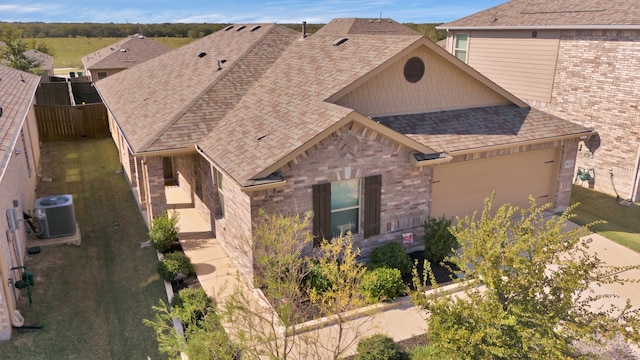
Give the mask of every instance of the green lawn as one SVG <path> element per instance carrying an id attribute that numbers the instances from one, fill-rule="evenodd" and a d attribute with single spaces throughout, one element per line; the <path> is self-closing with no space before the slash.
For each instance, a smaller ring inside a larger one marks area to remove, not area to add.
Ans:
<path id="1" fill-rule="evenodd" d="M 616 242 L 637 252 L 640 252 L 640 205 L 633 203 L 627 206 L 619 204 L 614 197 L 579 186 L 574 186 L 572 192 L 571 203 L 580 203 L 574 212 L 577 216 L 571 220 L 582 225 L 598 220 L 604 220 L 607 222 L 590 226 L 591 230 L 600 234 L 611 240 Z"/>
<path id="2" fill-rule="evenodd" d="M 42 175 L 51 177 L 54 181 L 38 183 L 37 197 L 61 194 L 73 194 L 76 218 L 82 235 L 81 246 L 67 245 L 41 248 L 41 253 L 28 256 L 27 265 L 35 274 L 35 285 L 32 289 L 33 304 L 29 306 L 25 289 L 19 308 L 25 319 L 25 325 L 37 324 L 45 326 L 41 331 L 20 333 L 14 329 L 11 341 L 0 344 L 0 359 L 133 359 L 164 359 L 159 353 L 153 330 L 141 324 L 143 318 L 153 318 L 152 306 L 157 304 L 159 299 L 167 299 L 164 287 L 156 270 L 157 258 L 153 248 L 141 248 L 140 243 L 148 239 L 146 227 L 123 174 L 115 172 L 120 168 L 116 149 L 111 139 L 68 142 L 44 143 L 42 147 Z"/>
<path id="3" fill-rule="evenodd" d="M 82 65 L 81 58 L 86 55 L 115 43 L 124 38 L 95 38 L 78 37 L 74 38 L 38 38 L 35 42 L 46 44 L 54 53 L 54 68 L 73 68 L 82 69 Z M 173 48 L 179 47 L 195 40 L 192 38 L 185 38 L 161 37 L 152 39 Z M 33 39 L 24 39 L 29 42 Z"/>

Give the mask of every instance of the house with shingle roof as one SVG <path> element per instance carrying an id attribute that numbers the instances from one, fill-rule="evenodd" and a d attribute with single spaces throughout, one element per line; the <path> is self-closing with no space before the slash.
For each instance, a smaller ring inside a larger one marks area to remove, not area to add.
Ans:
<path id="1" fill-rule="evenodd" d="M 568 206 L 578 141 L 593 135 L 593 131 L 533 108 L 454 57 L 433 42 L 390 19 L 334 19 L 311 36 L 274 24 L 233 25 L 136 67 L 95 84 L 110 113 L 111 127 L 128 179 L 137 190 L 138 200 L 150 220 L 166 209 L 165 183 L 174 181 L 189 194 L 202 215 L 209 220 L 215 235 L 248 281 L 253 277 L 252 227 L 261 211 L 294 215 L 314 211 L 313 232 L 317 240 L 350 231 L 365 257 L 373 247 L 392 240 L 404 244 L 407 250 L 421 248 L 422 223 L 430 216 L 463 216 L 481 208 L 493 189 L 496 193 L 496 202 L 527 206 L 529 195 L 560 210 Z M 168 75 L 162 70 L 171 63 L 176 71 Z"/>
<path id="2" fill-rule="evenodd" d="M 15 270 L 11 269 L 24 265 L 26 250 L 27 231 L 23 222 L 19 221 L 26 210 L 32 207 L 35 202 L 35 190 L 38 176 L 40 153 L 38 131 L 34 107 L 35 93 L 40 80 L 38 76 L 0 65 L 0 209 L 5 215 L 0 223 L 0 232 L 6 236 L 0 243 L 0 280 L 3 284 L 0 288 L 0 342 L 11 338 L 12 326 L 22 326 L 22 317 L 18 311 L 16 299 L 20 296 L 18 289 L 11 285 L 22 279 L 21 269 Z"/>
<path id="3" fill-rule="evenodd" d="M 50 55 L 35 49 L 31 49 L 27 51 L 26 50 L 25 55 L 29 58 L 37 60 L 39 64 L 39 74 L 43 76 L 54 76 L 53 64 L 54 62 L 54 57 Z"/>
<path id="4" fill-rule="evenodd" d="M 640 113 L 640 8 L 635 0 L 611 0 L 606 2 L 595 0 L 514 0 L 439 26 L 448 32 L 446 49 L 496 83 L 525 101 L 533 107 L 596 130 L 599 135 L 580 142 L 574 183 L 637 202 L 640 198 Z"/>
<path id="5" fill-rule="evenodd" d="M 95 81 L 107 77 L 165 53 L 171 51 L 172 48 L 139 34 L 134 34 L 124 39 L 81 58 L 86 76 L 90 77 L 91 81 Z"/>

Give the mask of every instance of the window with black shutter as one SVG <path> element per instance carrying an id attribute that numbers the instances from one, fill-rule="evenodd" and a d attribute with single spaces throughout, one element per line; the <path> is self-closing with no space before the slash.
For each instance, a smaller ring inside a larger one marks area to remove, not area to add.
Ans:
<path id="1" fill-rule="evenodd" d="M 364 188 L 364 238 L 379 234 L 381 225 L 380 222 L 381 200 L 381 175 L 377 175 L 364 178 L 365 183 Z"/>
<path id="2" fill-rule="evenodd" d="M 325 183 L 323 184 L 318 184 L 313 186 L 313 210 L 314 214 L 313 223 L 313 231 L 314 239 L 313 243 L 314 247 L 319 246 L 323 239 L 331 239 L 331 226 L 330 222 L 331 216 L 331 183 Z"/>
<path id="3" fill-rule="evenodd" d="M 331 183 L 318 184 L 313 186 L 313 207 L 314 217 L 313 224 L 314 246 L 318 246 L 323 239 L 330 239 L 335 236 L 343 235 L 349 232 L 354 234 L 362 233 L 365 238 L 379 234 L 381 225 L 380 219 L 381 203 L 381 175 L 376 175 L 364 178 L 364 188 L 363 207 L 360 201 L 360 188 L 361 180 L 357 179 L 344 180 Z M 361 233 L 359 217 L 363 216 L 363 228 Z"/>

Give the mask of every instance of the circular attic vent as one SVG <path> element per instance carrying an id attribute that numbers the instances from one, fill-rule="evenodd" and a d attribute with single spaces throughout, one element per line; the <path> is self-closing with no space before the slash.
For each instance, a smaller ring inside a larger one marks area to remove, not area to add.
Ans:
<path id="1" fill-rule="evenodd" d="M 421 80 L 424 75 L 425 70 L 425 66 L 423 61 L 418 57 L 411 57 L 406 63 L 404 69 L 404 75 L 406 80 L 411 83 L 415 83 Z"/>

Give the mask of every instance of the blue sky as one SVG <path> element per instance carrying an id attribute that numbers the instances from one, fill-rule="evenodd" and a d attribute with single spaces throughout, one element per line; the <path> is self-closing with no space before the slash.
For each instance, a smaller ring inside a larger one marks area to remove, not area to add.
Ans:
<path id="1" fill-rule="evenodd" d="M 291 0 L 158 0 L 97 0 L 89 1 L 67 0 L 0 0 L 0 21 L 13 22 L 68 22 L 129 23 L 162 23 L 166 22 L 201 23 L 299 23 L 303 21 L 310 23 L 325 23 L 334 18 L 345 17 L 369 18 L 382 16 L 403 23 L 409 22 L 420 23 L 447 22 L 472 14 L 507 1 L 507 0 L 435 0 L 413 1 L 373 0 L 366 1 L 354 0 L 350 1 L 322 0 L 295 1 Z"/>

